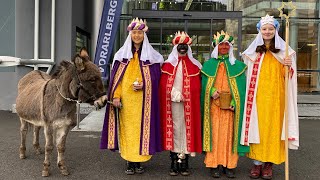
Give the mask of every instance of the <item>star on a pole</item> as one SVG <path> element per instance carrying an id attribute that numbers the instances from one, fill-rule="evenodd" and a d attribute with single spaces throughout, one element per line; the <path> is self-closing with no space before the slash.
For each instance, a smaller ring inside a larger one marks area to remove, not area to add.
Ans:
<path id="1" fill-rule="evenodd" d="M 287 20 L 290 16 L 291 17 L 295 14 L 296 8 L 295 4 L 294 6 L 291 0 L 290 2 L 282 2 L 282 6 L 277 9 L 280 11 L 280 15 L 278 16 L 286 18 Z M 283 12 L 283 11 L 285 8 L 288 9 L 288 15 L 284 13 Z"/>

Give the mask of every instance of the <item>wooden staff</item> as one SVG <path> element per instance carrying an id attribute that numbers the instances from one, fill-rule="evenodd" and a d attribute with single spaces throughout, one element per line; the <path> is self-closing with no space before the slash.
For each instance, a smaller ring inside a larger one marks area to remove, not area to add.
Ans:
<path id="1" fill-rule="evenodd" d="M 289 138 L 288 131 L 288 114 L 289 116 L 288 109 L 288 83 L 289 73 L 288 66 L 285 66 L 285 109 L 285 179 L 288 180 L 289 180 L 289 157 L 288 138 Z M 289 55 L 289 51 L 288 53 L 289 47 L 289 17 L 292 16 L 296 8 L 292 3 L 292 1 L 287 3 L 283 2 L 282 1 L 282 6 L 277 9 L 280 11 L 280 17 L 284 17 L 286 21 L 285 41 L 286 43 L 285 56 L 288 57 Z M 288 6 L 292 9 L 290 13 L 288 11 L 288 15 L 284 14 L 283 13 L 283 9 L 287 6 Z"/>

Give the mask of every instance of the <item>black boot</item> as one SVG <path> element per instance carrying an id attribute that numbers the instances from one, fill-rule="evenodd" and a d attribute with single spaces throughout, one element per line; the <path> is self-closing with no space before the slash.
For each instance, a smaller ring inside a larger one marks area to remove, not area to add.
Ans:
<path id="1" fill-rule="evenodd" d="M 186 154 L 185 157 L 185 159 L 182 159 L 181 162 L 180 167 L 180 171 L 181 175 L 186 176 L 190 175 L 188 163 L 189 155 Z"/>
<path id="2" fill-rule="evenodd" d="M 221 177 L 220 168 L 218 165 L 216 168 L 210 168 L 210 172 L 212 177 L 216 178 L 220 178 Z"/>
<path id="3" fill-rule="evenodd" d="M 177 153 L 171 152 L 170 150 L 171 165 L 170 172 L 168 173 L 172 176 L 175 176 L 179 174 L 179 166 Z"/>
<path id="4" fill-rule="evenodd" d="M 142 174 L 144 172 L 144 168 L 142 167 L 140 162 L 135 162 L 135 172 L 139 174 Z"/>
<path id="5" fill-rule="evenodd" d="M 233 169 L 231 169 L 224 167 L 224 172 L 228 178 L 235 178 L 235 168 Z"/>
<path id="6" fill-rule="evenodd" d="M 135 172 L 134 168 L 135 170 L 135 166 L 133 162 L 127 161 L 127 168 L 125 172 L 127 175 L 133 175 Z"/>

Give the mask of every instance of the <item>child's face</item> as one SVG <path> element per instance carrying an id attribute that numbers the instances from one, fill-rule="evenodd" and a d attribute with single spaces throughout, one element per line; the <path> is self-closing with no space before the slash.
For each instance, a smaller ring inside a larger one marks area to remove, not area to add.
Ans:
<path id="1" fill-rule="evenodd" d="M 131 37 L 133 42 L 138 45 L 141 45 L 142 41 L 143 43 L 144 36 L 144 32 L 141 30 L 132 30 L 131 33 Z"/>
<path id="2" fill-rule="evenodd" d="M 270 24 L 266 24 L 262 26 L 260 30 L 263 38 L 265 40 L 272 40 L 275 35 L 276 30 L 274 26 Z"/>
<path id="3" fill-rule="evenodd" d="M 224 55 L 229 53 L 230 46 L 228 42 L 223 42 L 219 44 L 218 47 L 218 51 L 219 55 Z"/>

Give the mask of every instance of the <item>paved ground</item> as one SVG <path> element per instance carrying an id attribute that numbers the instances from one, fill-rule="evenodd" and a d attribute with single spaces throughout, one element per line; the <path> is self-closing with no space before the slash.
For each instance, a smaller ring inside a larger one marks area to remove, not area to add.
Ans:
<path id="1" fill-rule="evenodd" d="M 48 179 L 70 179 L 74 180 L 83 179 L 119 179 L 149 179 L 213 179 L 209 176 L 209 172 L 204 166 L 203 162 L 204 156 L 198 155 L 190 160 L 191 170 L 192 174 L 188 177 L 169 177 L 168 172 L 170 159 L 167 152 L 158 153 L 148 162 L 144 164 L 146 171 L 143 175 L 128 176 L 124 174 L 125 167 L 125 163 L 118 154 L 110 151 L 103 151 L 99 149 L 100 132 L 70 132 L 67 141 L 66 160 L 71 174 L 66 177 L 60 175 L 55 163 L 56 159 L 56 151 L 53 155 L 51 169 L 51 175 Z M 42 163 L 44 159 L 44 155 L 35 155 L 31 145 L 31 131 L 29 131 L 27 149 L 27 159 L 23 160 L 19 160 L 18 150 L 20 141 L 19 132 L 19 121 L 16 114 L 6 111 L 0 111 L 0 179 L 9 180 L 16 180 L 23 179 L 27 180 L 42 179 L 41 175 Z M 319 154 L 320 142 L 319 133 L 320 121 L 313 119 L 300 119 L 300 136 L 301 142 L 299 151 L 290 151 L 290 180 L 302 180 L 306 179 L 315 180 L 319 179 L 320 175 L 320 152 Z M 247 175 L 252 162 L 243 156 L 239 161 L 236 173 L 238 179 L 250 179 Z M 284 165 L 274 166 L 274 179 L 284 179 Z M 43 133 L 40 144 L 44 145 Z M 228 179 L 224 177 L 220 179 Z"/>
<path id="2" fill-rule="evenodd" d="M 303 119 L 320 119 L 320 94 L 316 94 L 314 95 L 298 95 L 297 102 L 298 100 L 298 113 L 300 118 Z"/>

